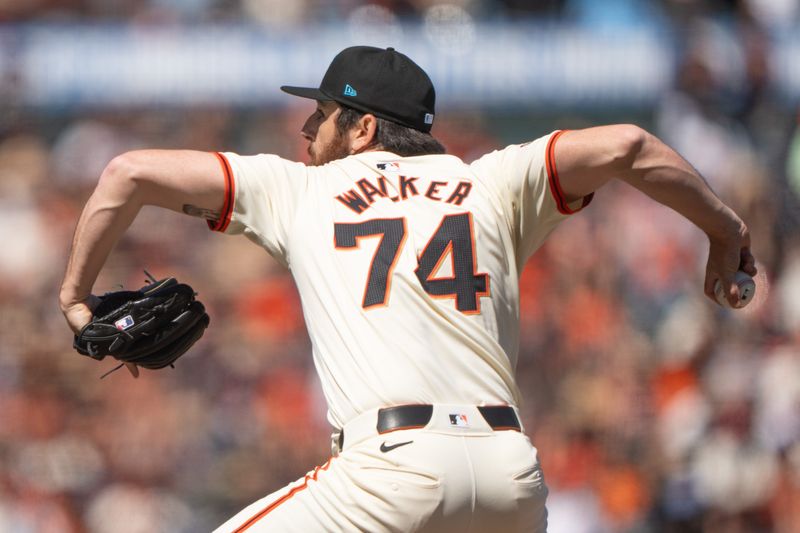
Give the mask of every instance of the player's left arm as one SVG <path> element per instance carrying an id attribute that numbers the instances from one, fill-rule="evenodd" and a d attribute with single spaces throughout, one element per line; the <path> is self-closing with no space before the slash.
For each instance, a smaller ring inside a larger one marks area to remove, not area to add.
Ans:
<path id="1" fill-rule="evenodd" d="M 750 237 L 748 228 L 738 215 L 718 198 L 703 178 L 685 159 L 655 136 L 634 125 L 611 125 L 566 132 L 559 137 L 554 148 L 555 163 L 561 188 L 567 202 L 572 202 L 593 192 L 613 178 L 621 179 L 660 203 L 673 209 L 702 229 L 709 238 L 710 246 L 704 289 L 706 295 L 714 299 L 713 289 L 716 279 L 721 280 L 730 303 L 735 306 L 738 301 L 738 288 L 733 281 L 737 269 L 756 275 L 755 259 L 750 251 Z"/>
<path id="2" fill-rule="evenodd" d="M 91 293 L 92 286 L 112 249 L 145 205 L 156 206 L 191 215 L 212 218 L 219 215 L 225 194 L 225 180 L 218 158 L 211 153 L 182 150 L 142 150 L 123 154 L 114 158 L 104 170 L 93 193 L 85 205 L 76 228 L 66 270 L 59 295 L 59 303 L 69 325 L 77 333 L 92 317 L 91 308 L 96 302 Z"/>

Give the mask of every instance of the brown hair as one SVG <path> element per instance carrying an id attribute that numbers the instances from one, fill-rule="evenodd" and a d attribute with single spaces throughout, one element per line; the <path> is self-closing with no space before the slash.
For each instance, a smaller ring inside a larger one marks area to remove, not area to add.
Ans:
<path id="1" fill-rule="evenodd" d="M 424 132 L 389 121 L 376 116 L 377 126 L 373 146 L 379 146 L 383 150 L 405 157 L 409 156 L 435 154 L 442 154 L 446 152 L 445 147 L 429 133 Z M 353 127 L 365 113 L 346 106 L 340 106 L 341 108 L 336 124 L 338 133 L 343 134 Z"/>

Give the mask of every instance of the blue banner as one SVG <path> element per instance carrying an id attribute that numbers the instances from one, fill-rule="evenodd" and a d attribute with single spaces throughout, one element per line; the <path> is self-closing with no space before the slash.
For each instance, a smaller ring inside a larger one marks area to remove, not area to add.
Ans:
<path id="1" fill-rule="evenodd" d="M 441 105 L 515 106 L 609 106 L 627 108 L 650 105 L 673 85 L 676 48 L 668 37 L 645 28 L 628 28 L 607 32 L 593 32 L 564 26 L 526 24 L 476 24 L 463 27 L 393 26 L 391 31 L 357 30 L 352 27 L 316 27 L 284 32 L 237 26 L 185 27 L 155 26 L 17 26 L 0 28 L 0 80 L 13 80 L 11 96 L 21 104 L 37 107 L 107 107 L 153 105 L 183 106 L 201 104 L 261 105 L 282 106 L 290 99 L 277 89 L 282 84 L 317 85 L 332 57 L 343 48 L 357 43 L 394 47 L 410 56 L 431 74 Z M 800 93 L 800 39 L 796 38 L 775 51 L 773 63 L 780 92 L 792 98 Z"/>

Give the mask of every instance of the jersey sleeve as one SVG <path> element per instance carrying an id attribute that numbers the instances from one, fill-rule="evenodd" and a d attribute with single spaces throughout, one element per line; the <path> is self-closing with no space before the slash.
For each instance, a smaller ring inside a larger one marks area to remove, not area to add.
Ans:
<path id="1" fill-rule="evenodd" d="M 216 153 L 224 172 L 226 187 L 225 197 L 220 219 L 209 223 L 210 230 L 233 234 L 243 234 L 267 250 L 271 255 L 282 263 L 287 264 L 287 243 L 299 200 L 308 185 L 308 170 L 304 164 L 288 161 L 277 156 L 264 154 L 249 156 L 227 153 Z"/>
<path id="2" fill-rule="evenodd" d="M 500 200 L 500 207 L 516 239 L 516 253 L 520 265 L 528 259 L 560 221 L 579 211 L 591 201 L 593 193 L 572 203 L 566 202 L 560 183 L 554 157 L 554 147 L 563 131 L 557 131 L 531 142 L 507 147 L 483 156 L 472 164 L 474 170 L 490 188 L 494 188 Z"/>

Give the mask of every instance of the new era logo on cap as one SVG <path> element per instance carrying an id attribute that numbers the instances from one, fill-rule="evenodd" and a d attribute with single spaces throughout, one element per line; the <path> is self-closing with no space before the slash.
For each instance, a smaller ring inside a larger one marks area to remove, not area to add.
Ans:
<path id="1" fill-rule="evenodd" d="M 349 96 L 353 97 L 357 96 L 357 92 L 351 85 L 347 84 L 346 83 L 345 88 L 343 93 L 345 96 Z"/>

